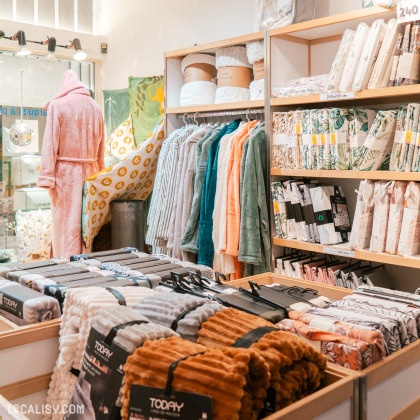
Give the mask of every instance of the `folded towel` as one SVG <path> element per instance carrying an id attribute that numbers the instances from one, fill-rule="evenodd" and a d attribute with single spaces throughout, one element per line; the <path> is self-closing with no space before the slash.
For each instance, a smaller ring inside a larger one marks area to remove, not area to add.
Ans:
<path id="1" fill-rule="evenodd" d="M 138 252 L 139 251 L 135 248 L 125 247 L 127 248 L 121 248 L 121 249 L 105 251 L 83 254 L 75 255 L 70 257 L 70 261 L 77 261 L 90 259 L 94 258 L 121 254 L 126 254 L 134 252 Z"/>
<path id="2" fill-rule="evenodd" d="M 59 305 L 56 299 L 42 294 L 7 280 L 0 283 L 0 314 L 18 325 L 25 325 L 32 324 L 58 318 L 61 316 Z"/>
<path id="3" fill-rule="evenodd" d="M 154 293 L 151 289 L 143 287 L 120 287 L 113 289 L 113 293 L 105 288 L 94 287 L 86 288 L 72 288 L 67 291 L 64 306 L 60 332 L 59 355 L 53 373 L 49 388 L 47 399 L 47 404 L 56 404 L 61 408 L 68 403 L 73 392 L 77 378 L 69 371 L 73 368 L 81 370 L 83 354 L 94 317 L 99 309 L 106 307 L 116 306 L 120 304 L 114 292 L 124 298 L 126 306 L 132 307 L 142 299 Z M 61 420 L 61 414 L 52 413 L 45 415 L 45 419 Z"/>
<path id="4" fill-rule="evenodd" d="M 179 362 L 173 374 L 172 389 L 199 393 L 212 396 L 213 420 L 255 419 L 262 408 L 269 382 L 268 365 L 257 352 L 249 349 L 235 348 L 225 348 L 221 350 L 209 350 L 205 347 L 176 337 L 172 337 L 167 339 L 147 342 L 128 358 L 124 367 L 123 404 L 121 415 L 124 420 L 128 418 L 130 395 L 130 389 L 133 384 L 164 388 L 166 384 L 169 368 L 171 364 L 183 358 L 187 358 Z"/>
<path id="5" fill-rule="evenodd" d="M 276 410 L 280 409 L 315 391 L 319 386 L 325 375 L 326 357 L 300 338 L 286 332 L 268 329 L 268 332 L 256 339 L 249 347 L 259 352 L 265 359 L 270 367 L 271 379 L 270 385 L 275 391 Z M 203 324 L 199 332 L 199 338 L 197 342 L 210 348 L 218 349 L 233 345 L 246 334 L 261 327 L 275 327 L 270 322 L 258 317 L 229 307 L 218 313 Z"/>
<path id="6" fill-rule="evenodd" d="M 198 337 L 198 331 L 203 323 L 223 309 L 221 304 L 202 298 L 188 294 L 169 293 L 165 292 L 159 292 L 142 300 L 141 302 L 134 306 L 134 309 L 155 323 L 171 328 L 179 333 L 181 337 L 190 341 L 196 342 Z"/>
<path id="7" fill-rule="evenodd" d="M 131 354 L 148 340 L 156 340 L 170 337 L 177 334 L 168 328 L 154 324 L 137 312 L 123 306 L 100 309 L 94 319 L 86 351 L 89 355 L 84 362 L 70 404 L 81 403 L 85 409 L 85 416 L 89 409 L 94 412 L 92 418 L 101 417 L 104 412 L 113 413 L 116 407 L 121 407 L 121 388 L 123 380 L 123 371 L 114 367 L 125 364 L 127 356 Z M 112 353 L 109 358 L 102 360 L 103 370 L 92 372 L 92 360 L 97 357 L 95 346 L 97 340 Z M 115 336 L 110 341 L 104 340 L 115 327 Z M 104 400 L 104 384 L 108 385 Z M 112 385 L 107 381 L 112 381 Z"/>

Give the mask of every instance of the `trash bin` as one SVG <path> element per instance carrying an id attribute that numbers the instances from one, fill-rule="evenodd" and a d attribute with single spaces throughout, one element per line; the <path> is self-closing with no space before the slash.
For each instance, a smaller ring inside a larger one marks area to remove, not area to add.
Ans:
<path id="1" fill-rule="evenodd" d="M 116 249 L 124 247 L 134 247 L 141 251 L 144 249 L 144 202 L 140 200 L 116 200 L 111 202 L 111 212 L 112 216 L 111 223 L 111 228 L 112 248 Z"/>

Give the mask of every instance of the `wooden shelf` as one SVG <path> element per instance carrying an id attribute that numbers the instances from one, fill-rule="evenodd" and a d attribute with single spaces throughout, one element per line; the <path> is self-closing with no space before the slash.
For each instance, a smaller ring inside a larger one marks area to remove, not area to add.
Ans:
<path id="1" fill-rule="evenodd" d="M 252 108 L 264 108 L 264 100 L 255 100 L 253 101 L 235 102 L 231 103 L 219 104 L 215 104 L 195 106 L 181 107 L 177 107 L 167 108 L 166 111 L 167 114 L 179 114 L 201 112 L 211 112 L 235 110 L 245 109 Z"/>
<path id="2" fill-rule="evenodd" d="M 377 253 L 366 250 L 351 250 L 347 244 L 333 245 L 324 245 L 294 240 L 286 239 L 273 238 L 273 245 L 310 251 L 320 253 L 335 255 L 340 255 L 340 251 L 343 251 L 342 256 L 381 263 L 408 267 L 413 268 L 420 268 L 420 256 L 414 257 L 403 257 L 396 255 L 391 255 L 384 253 Z"/>
<path id="3" fill-rule="evenodd" d="M 253 41 L 264 40 L 264 31 L 254 33 L 245 35 L 208 43 L 185 48 L 171 51 L 165 53 L 165 58 L 182 58 L 189 54 L 203 52 L 214 52 L 216 49 L 236 45 L 242 45 Z"/>
<path id="4" fill-rule="evenodd" d="M 316 170 L 294 169 L 289 169 L 271 168 L 271 176 L 309 177 L 320 178 L 358 179 L 357 180 L 369 179 L 376 180 L 387 180 L 410 181 L 420 181 L 420 172 L 408 172 L 386 171 L 362 171 L 340 170 Z"/>
<path id="5" fill-rule="evenodd" d="M 420 84 L 414 85 L 390 87 L 374 89 L 370 89 L 354 92 L 354 98 L 326 101 L 320 101 L 320 94 L 303 96 L 280 98 L 272 98 L 270 102 L 272 106 L 303 106 L 309 104 L 316 104 L 324 106 L 337 106 L 340 104 L 348 104 L 361 103 L 365 104 L 390 103 L 394 103 L 416 101 L 420 101 Z"/>
<path id="6" fill-rule="evenodd" d="M 296 37 L 304 39 L 311 40 L 342 34 L 346 28 L 355 29 L 360 22 L 364 22 L 370 26 L 374 20 L 381 18 L 386 19 L 396 17 L 395 7 L 390 9 L 384 7 L 376 6 L 325 17 L 295 24 L 272 29 L 270 31 L 270 36 L 276 38 L 281 38 L 282 35 L 291 34 Z"/>

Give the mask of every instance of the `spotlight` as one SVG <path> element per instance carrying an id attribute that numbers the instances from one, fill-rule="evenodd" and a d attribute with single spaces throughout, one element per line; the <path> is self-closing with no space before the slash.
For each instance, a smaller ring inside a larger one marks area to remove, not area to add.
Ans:
<path id="1" fill-rule="evenodd" d="M 57 59 L 55 55 L 56 43 L 56 38 L 52 37 L 50 39 L 49 37 L 46 43 L 48 44 L 48 55 L 46 56 L 46 60 L 51 61 L 56 61 Z"/>
<path id="2" fill-rule="evenodd" d="M 80 40 L 77 38 L 75 38 L 72 42 L 71 44 L 75 51 L 73 58 L 78 61 L 80 61 L 84 60 L 87 56 L 86 52 L 82 49 Z"/>
<path id="3" fill-rule="evenodd" d="M 26 46 L 26 41 L 25 32 L 21 30 L 20 29 L 14 37 L 15 41 L 17 38 L 20 48 L 20 50 L 15 54 L 18 56 L 27 56 L 31 54 L 31 51 L 28 50 Z"/>

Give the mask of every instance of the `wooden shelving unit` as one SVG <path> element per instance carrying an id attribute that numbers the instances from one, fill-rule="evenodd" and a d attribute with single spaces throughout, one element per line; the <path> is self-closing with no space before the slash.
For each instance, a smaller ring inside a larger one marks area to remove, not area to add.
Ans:
<path id="1" fill-rule="evenodd" d="M 403 257 L 396 255 L 391 255 L 384 253 L 379 253 L 371 252 L 368 250 L 353 250 L 349 248 L 348 244 L 330 245 L 324 245 L 288 239 L 280 239 L 275 237 L 272 239 L 273 245 L 321 253 L 365 260 L 380 263 L 420 269 L 420 255 L 416 257 Z"/>
<path id="2" fill-rule="evenodd" d="M 271 168 L 271 176 L 284 176 L 300 178 L 300 177 L 323 178 L 331 178 L 352 179 L 361 180 L 365 179 L 378 180 L 388 180 L 411 181 L 420 181 L 420 172 L 405 172 L 383 171 L 363 171 L 341 170 L 316 170 L 294 169 L 289 169 Z"/>
<path id="3" fill-rule="evenodd" d="M 279 98 L 271 98 L 271 106 L 283 106 L 298 107 L 313 104 L 323 107 L 332 107 L 340 105 L 345 106 L 360 104 L 366 105 L 377 104 L 390 104 L 402 102 L 408 102 L 419 99 L 420 91 L 420 85 L 412 85 L 408 86 L 403 86 L 389 87 L 374 89 L 369 89 L 356 92 L 352 92 L 354 96 L 353 98 L 326 101 L 322 101 L 319 94 L 314 95 Z"/>

